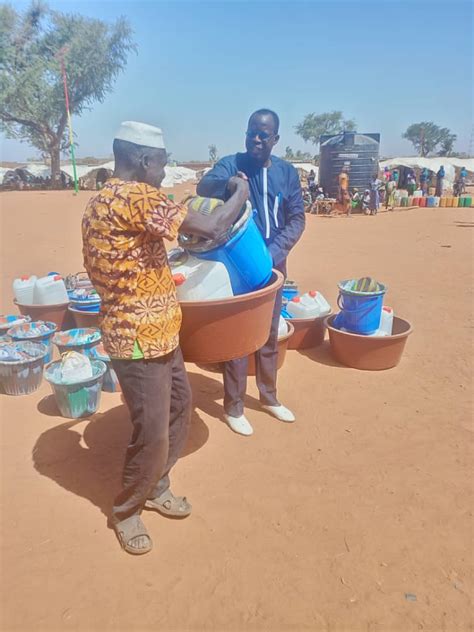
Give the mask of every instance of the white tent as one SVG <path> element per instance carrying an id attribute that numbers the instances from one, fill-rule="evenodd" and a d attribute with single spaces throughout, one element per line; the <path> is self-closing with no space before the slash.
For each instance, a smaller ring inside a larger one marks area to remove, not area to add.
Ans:
<path id="1" fill-rule="evenodd" d="M 421 169 L 426 168 L 435 173 L 436 173 L 443 164 L 445 171 L 445 184 L 451 189 L 455 179 L 455 167 L 460 168 L 464 166 L 468 172 L 474 173 L 474 159 L 471 158 L 465 159 L 446 157 L 430 157 L 426 158 L 418 157 L 398 157 L 379 162 L 379 166 L 382 171 L 385 167 L 394 168 L 398 166 L 402 166 Z"/>
<path id="2" fill-rule="evenodd" d="M 308 173 L 312 170 L 315 172 L 316 178 L 316 180 L 318 183 L 319 167 L 311 163 L 297 162 L 292 162 L 290 161 L 293 166 L 298 169 L 300 169 Z"/>
<path id="3" fill-rule="evenodd" d="M 165 166 L 165 178 L 163 181 L 161 186 L 165 188 L 170 188 L 177 184 L 189 181 L 192 181 L 196 179 L 197 172 L 189 168 L 177 166 Z M 99 168 L 103 168 L 111 170 L 114 170 L 115 165 L 114 161 L 109 161 L 109 162 L 89 168 L 89 170 Z"/>
<path id="4" fill-rule="evenodd" d="M 197 172 L 189 168 L 177 166 L 175 167 L 168 166 L 164 168 L 166 174 L 162 186 L 166 188 L 170 188 L 177 184 L 195 180 L 197 176 Z M 100 168 L 103 168 L 114 171 L 114 161 L 110 161 L 100 165 L 76 165 L 77 178 L 82 178 L 91 172 Z M 50 167 L 44 164 L 31 163 L 22 167 L 34 176 L 48 177 L 51 173 Z M 72 178 L 73 176 L 73 168 L 72 164 L 63 164 L 60 170 Z M 0 168 L 0 183 L 5 173 L 11 169 Z"/>

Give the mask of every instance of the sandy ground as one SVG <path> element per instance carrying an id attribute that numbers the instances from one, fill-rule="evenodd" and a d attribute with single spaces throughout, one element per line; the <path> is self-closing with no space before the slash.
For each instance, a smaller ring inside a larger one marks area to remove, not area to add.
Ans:
<path id="1" fill-rule="evenodd" d="M 299 420 L 293 425 L 278 423 L 259 410 L 254 382 L 248 386 L 248 413 L 256 431 L 252 438 L 237 437 L 221 421 L 222 388 L 218 377 L 188 365 L 196 403 L 187 450 L 173 472 L 174 490 L 188 495 L 195 508 L 190 519 L 177 523 L 147 512 L 144 518 L 156 545 L 153 553 L 139 559 L 124 554 L 106 523 L 106 514 L 118 489 L 124 449 L 131 430 L 119 394 L 104 394 L 99 413 L 90 419 L 69 422 L 59 417 L 46 383 L 32 396 L 2 399 L 1 454 L 2 511 L 1 515 L 2 631 L 201 630 L 303 630 L 392 632 L 472 630 L 472 406 L 471 391 L 472 355 L 471 282 L 473 209 L 419 209 L 367 217 L 327 219 L 309 215 L 305 235 L 290 258 L 290 274 L 303 289 L 318 288 L 335 305 L 337 280 L 369 273 L 389 284 L 387 303 L 415 326 L 400 367 L 386 372 L 361 372 L 336 365 L 326 346 L 303 354 L 290 352 L 278 378 L 281 400 L 294 410 Z M 2 312 L 12 312 L 10 279 L 22 273 L 73 272 L 81 269 L 80 218 L 89 193 L 2 193 Z"/>

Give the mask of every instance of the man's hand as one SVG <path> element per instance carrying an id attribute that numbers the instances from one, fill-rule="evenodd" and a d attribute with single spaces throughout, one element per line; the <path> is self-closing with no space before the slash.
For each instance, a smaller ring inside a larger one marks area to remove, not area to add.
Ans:
<path id="1" fill-rule="evenodd" d="M 232 177 L 228 180 L 227 187 L 228 192 L 232 196 L 238 191 L 245 195 L 248 199 L 249 192 L 249 188 L 248 181 L 245 174 L 241 174 L 245 177 L 243 178 L 238 175 Z"/>

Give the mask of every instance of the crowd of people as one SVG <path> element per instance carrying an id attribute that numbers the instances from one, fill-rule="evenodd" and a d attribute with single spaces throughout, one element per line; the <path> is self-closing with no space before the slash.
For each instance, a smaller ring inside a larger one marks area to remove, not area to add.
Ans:
<path id="1" fill-rule="evenodd" d="M 387 209 L 396 207 L 396 193 L 398 189 L 403 189 L 412 197 L 417 189 L 424 196 L 428 196 L 431 188 L 435 188 L 434 194 L 439 197 L 443 196 L 446 173 L 443 164 L 435 174 L 426 167 L 421 170 L 418 177 L 413 168 L 392 169 L 385 167 L 382 173 L 373 176 L 370 183 L 370 187 L 362 191 L 355 187 L 350 189 L 350 171 L 348 166 L 343 167 L 338 178 L 338 187 L 336 199 L 335 210 L 342 214 L 351 215 L 352 211 L 360 211 L 368 215 L 376 215 L 382 204 Z M 328 197 L 322 187 L 316 181 L 315 171 L 311 170 L 307 177 L 307 189 L 304 195 L 305 203 L 307 208 L 313 207 L 315 203 L 322 202 Z M 463 165 L 454 184 L 453 191 L 454 195 L 460 195 L 465 192 L 468 173 Z M 333 207 L 329 205 L 328 212 L 332 211 Z"/>

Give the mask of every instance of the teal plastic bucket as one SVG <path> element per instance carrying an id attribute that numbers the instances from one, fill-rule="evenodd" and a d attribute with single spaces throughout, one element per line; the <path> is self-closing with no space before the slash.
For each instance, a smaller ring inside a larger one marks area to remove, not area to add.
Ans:
<path id="1" fill-rule="evenodd" d="M 36 321 L 32 322 L 27 322 L 14 326 L 7 330 L 7 334 L 15 341 L 27 341 L 45 344 L 47 348 L 47 354 L 44 360 L 45 364 L 50 362 L 52 355 L 52 335 L 57 331 L 57 326 L 54 322 Z"/>
<path id="2" fill-rule="evenodd" d="M 50 384 L 60 412 L 63 417 L 75 419 L 89 416 L 95 413 L 100 403 L 100 399 L 104 375 L 107 369 L 106 364 L 99 360 L 91 360 L 93 375 L 91 379 L 75 383 L 67 384 L 61 383 L 61 378 L 60 369 L 61 361 L 52 362 L 45 369 L 44 377 Z"/>
<path id="3" fill-rule="evenodd" d="M 57 347 L 60 354 L 70 351 L 74 351 L 85 354 L 86 356 L 93 357 L 92 350 L 101 342 L 101 334 L 99 328 L 76 328 L 59 332 L 54 335 L 52 341 Z"/>
<path id="4" fill-rule="evenodd" d="M 4 341 L 0 346 L 0 350 L 2 350 L 0 362 L 0 391 L 8 395 L 20 396 L 32 393 L 38 389 L 42 382 L 45 359 L 48 351 L 45 344 L 27 341 L 14 342 Z"/>
<path id="5" fill-rule="evenodd" d="M 351 283 L 351 281 L 343 281 L 338 286 L 340 291 L 338 299 L 338 305 L 341 311 L 337 316 L 334 322 L 335 326 L 340 329 L 344 329 L 352 333 L 364 335 L 369 335 L 377 331 L 380 325 L 384 296 L 386 292 L 386 287 L 382 284 L 378 284 L 379 289 L 374 292 L 360 292 L 346 289 Z"/>

